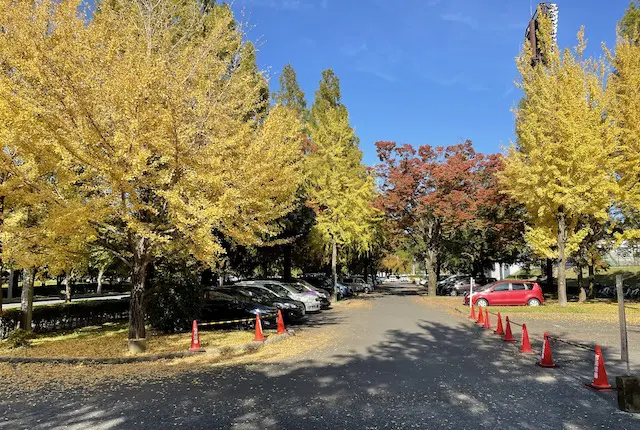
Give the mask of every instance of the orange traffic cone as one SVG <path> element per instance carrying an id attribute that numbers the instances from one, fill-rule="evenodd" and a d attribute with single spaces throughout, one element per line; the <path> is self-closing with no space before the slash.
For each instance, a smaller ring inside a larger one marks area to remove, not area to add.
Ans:
<path id="1" fill-rule="evenodd" d="M 503 323 L 502 325 L 501 315 L 499 311 L 497 315 L 498 320 L 497 323 L 497 327 L 494 333 L 498 335 L 502 335 L 504 334 Z"/>
<path id="2" fill-rule="evenodd" d="M 529 339 L 528 332 L 526 326 L 526 324 L 522 324 L 522 338 L 521 349 L 521 353 L 525 353 L 530 354 L 534 353 L 531 347 L 531 345 Z"/>
<path id="3" fill-rule="evenodd" d="M 476 321 L 477 324 L 481 324 L 484 325 L 484 317 L 481 306 L 480 308 L 479 306 L 478 313 L 478 317 Z"/>
<path id="4" fill-rule="evenodd" d="M 471 307 L 470 314 L 469 318 L 473 320 L 477 319 L 476 318 L 475 309 L 473 305 L 472 306 L 471 304 L 470 309 Z"/>
<path id="5" fill-rule="evenodd" d="M 280 309 L 278 309 L 277 314 L 277 334 L 285 334 L 286 332 L 282 314 Z"/>
<path id="6" fill-rule="evenodd" d="M 549 368 L 558 367 L 553 363 L 552 355 L 549 338 L 547 333 L 545 331 L 544 336 L 543 345 L 541 353 L 541 357 L 540 361 L 536 363 L 540 366 Z"/>
<path id="7" fill-rule="evenodd" d="M 490 319 L 489 315 L 488 310 L 489 309 L 485 308 L 485 316 L 483 328 L 488 329 L 492 328 L 491 327 Z"/>
<path id="8" fill-rule="evenodd" d="M 193 319 L 192 325 L 191 346 L 189 349 L 190 352 L 205 352 L 205 350 L 201 347 L 199 339 L 198 326 L 197 321 Z"/>
<path id="9" fill-rule="evenodd" d="M 590 388 L 601 391 L 607 391 L 612 390 L 612 386 L 609 384 L 607 375 L 604 364 L 601 350 L 600 346 L 596 346 L 594 368 L 594 375 L 592 383 L 586 385 Z"/>
<path id="10" fill-rule="evenodd" d="M 263 333 L 262 328 L 260 317 L 260 315 L 256 313 L 255 332 L 255 336 L 254 341 L 257 342 L 264 342 L 265 340 Z"/>
<path id="11" fill-rule="evenodd" d="M 505 335 L 503 339 L 505 341 L 510 342 L 514 342 L 517 340 L 513 337 L 512 332 L 510 325 L 509 317 L 507 315 L 506 320 L 506 328 Z"/>

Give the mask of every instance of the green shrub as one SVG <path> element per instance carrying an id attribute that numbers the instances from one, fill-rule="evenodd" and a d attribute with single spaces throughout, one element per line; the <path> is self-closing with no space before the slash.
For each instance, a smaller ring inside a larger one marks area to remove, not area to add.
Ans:
<path id="1" fill-rule="evenodd" d="M 83 301 L 54 305 L 34 306 L 32 313 L 32 327 L 34 332 L 38 333 L 72 329 L 122 320 L 128 318 L 129 298 L 124 299 L 97 301 Z M 21 321 L 22 313 L 20 309 L 4 310 L 0 319 L 0 338 L 8 337 L 12 332 L 16 331 Z"/>
<path id="2" fill-rule="evenodd" d="M 203 298 L 203 290 L 197 277 L 186 272 L 167 274 L 157 273 L 151 280 L 152 287 L 146 292 L 146 313 L 149 324 L 155 329 L 167 333 L 189 330 L 193 320 L 199 319 Z"/>

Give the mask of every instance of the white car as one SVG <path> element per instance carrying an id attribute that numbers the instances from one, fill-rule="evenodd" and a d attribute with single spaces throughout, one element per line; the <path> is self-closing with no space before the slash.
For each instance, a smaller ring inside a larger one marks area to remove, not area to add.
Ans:
<path id="1" fill-rule="evenodd" d="M 274 280 L 254 280 L 250 281 L 243 281 L 234 285 L 250 285 L 261 286 L 271 291 L 279 296 L 289 297 L 290 298 L 302 302 L 305 307 L 305 312 L 320 312 L 321 308 L 321 303 L 318 296 L 311 294 L 300 293 L 286 283 Z"/>
<path id="2" fill-rule="evenodd" d="M 399 282 L 407 283 L 411 282 L 409 277 L 406 275 L 401 275 L 399 279 Z"/>

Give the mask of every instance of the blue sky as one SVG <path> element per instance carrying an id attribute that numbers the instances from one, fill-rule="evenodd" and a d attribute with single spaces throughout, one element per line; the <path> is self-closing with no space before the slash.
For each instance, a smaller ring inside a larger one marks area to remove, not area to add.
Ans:
<path id="1" fill-rule="evenodd" d="M 258 44 L 258 64 L 268 72 L 273 90 L 277 89 L 279 72 L 288 61 L 293 65 L 310 105 L 323 68 L 332 68 L 340 78 L 343 100 L 349 110 L 352 124 L 361 140 L 365 164 L 377 163 L 374 145 L 377 140 L 394 140 L 401 143 L 441 145 L 453 144 L 464 139 L 472 139 L 477 150 L 488 153 L 498 152 L 513 139 L 513 116 L 511 109 L 521 97 L 513 83 L 517 76 L 514 59 L 521 47 L 525 27 L 530 15 L 530 0 L 234 0 L 233 5 L 237 18 L 248 25 L 248 37 Z M 588 53 L 601 55 L 601 41 L 612 47 L 615 40 L 615 27 L 628 5 L 628 0 L 559 0 L 559 43 L 561 47 L 574 46 L 579 26 L 585 25 L 589 46 Z"/>

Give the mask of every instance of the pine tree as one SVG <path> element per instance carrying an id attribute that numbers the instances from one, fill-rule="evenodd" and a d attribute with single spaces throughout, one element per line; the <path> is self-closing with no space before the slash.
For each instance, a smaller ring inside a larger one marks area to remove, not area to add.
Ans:
<path id="1" fill-rule="evenodd" d="M 558 297 L 561 305 L 567 305 L 565 268 L 568 258 L 577 251 L 582 241 L 589 233 L 588 228 L 579 226 L 581 217 L 590 216 L 599 221 L 606 220 L 616 186 L 613 168 L 615 163 L 614 148 L 611 142 L 611 126 L 603 120 L 605 111 L 604 82 L 604 66 L 602 62 L 581 58 L 585 48 L 584 31 L 579 32 L 575 54 L 568 50 L 562 52 L 551 42 L 549 20 L 541 17 L 539 37 L 547 61 L 532 67 L 530 47 L 526 46 L 517 62 L 522 78 L 520 84 L 524 95 L 516 112 L 516 143 L 510 148 L 502 178 L 502 184 L 511 197 L 525 206 L 530 220 L 525 235 L 527 241 L 539 255 L 550 258 L 558 258 Z"/>

